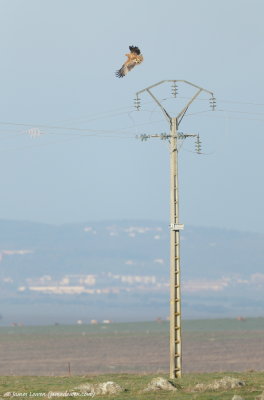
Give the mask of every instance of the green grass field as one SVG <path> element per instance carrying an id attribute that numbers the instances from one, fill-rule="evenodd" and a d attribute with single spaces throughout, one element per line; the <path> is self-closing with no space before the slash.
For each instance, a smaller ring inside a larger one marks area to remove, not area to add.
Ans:
<path id="1" fill-rule="evenodd" d="M 183 325 L 186 366 L 189 359 L 199 367 L 195 370 L 201 372 L 202 363 L 209 355 L 207 371 L 234 371 L 233 365 L 234 358 L 238 358 L 238 366 L 243 366 L 243 371 L 247 368 L 254 368 L 252 359 L 256 359 L 256 370 L 245 372 L 185 373 L 182 378 L 174 381 L 179 387 L 178 392 L 142 392 L 153 377 L 161 376 L 167 379 L 169 377 L 162 372 L 154 373 L 156 366 L 163 365 L 160 361 L 156 363 L 157 352 L 153 356 L 153 349 L 160 348 L 163 342 L 167 343 L 169 326 L 167 322 L 158 322 L 87 325 L 7 327 L 0 327 L 0 339 L 2 374 L 11 376 L 0 376 L 0 400 L 8 391 L 13 394 L 11 398 L 23 399 L 28 398 L 49 398 L 48 393 L 53 392 L 58 395 L 51 398 L 56 398 L 79 385 L 86 383 L 100 383 L 108 381 L 114 381 L 127 390 L 117 395 L 94 396 L 98 399 L 139 400 L 173 399 L 208 400 L 218 399 L 231 400 L 234 395 L 239 395 L 246 400 L 253 400 L 264 391 L 263 351 L 264 318 L 251 318 L 244 321 L 239 321 L 234 319 L 183 321 Z M 124 366 L 117 357 L 123 347 L 125 362 L 136 368 L 130 372 L 138 371 L 136 373 L 121 373 L 109 374 L 99 368 L 100 372 L 96 375 L 89 372 L 89 366 L 92 361 L 91 352 L 93 348 L 98 349 L 94 360 L 102 366 L 109 364 L 120 365 L 120 371 L 125 372 Z M 245 386 L 227 390 L 220 389 L 215 391 L 206 390 L 201 392 L 193 391 L 194 386 L 199 383 L 207 384 L 227 376 L 237 378 L 245 382 Z M 67 373 L 67 362 L 77 357 L 72 363 L 72 372 L 76 376 L 46 376 L 42 371 L 52 375 L 51 363 L 58 359 L 64 367 L 62 375 Z M 45 368 L 39 372 L 39 376 L 26 376 L 25 368 L 32 364 L 32 375 L 45 363 Z M 148 365 L 152 360 L 154 369 L 148 373 L 141 369 L 138 360 Z M 83 374 L 77 370 L 77 365 L 81 366 L 88 362 Z M 154 347 L 150 347 L 151 351 L 144 353 L 145 346 L 152 341 Z M 24 360 L 23 364 L 18 375 L 18 364 Z M 255 343 L 251 350 L 246 353 L 250 343 Z M 82 395 L 73 398 L 90 398 Z M 108 347 L 102 347 L 109 340 Z M 107 361 L 107 354 L 112 356 Z M 163 356 L 164 348 L 159 355 Z M 67 357 L 71 349 L 72 355 Z M 165 360 L 167 370 L 167 354 Z M 216 364 L 212 364 L 212 360 L 216 360 Z M 9 361 L 10 373 L 7 367 Z M 80 345 L 74 347 L 78 341 Z M 89 347 L 82 347 L 88 343 Z"/>
<path id="2" fill-rule="evenodd" d="M 190 374 L 184 375 L 183 378 L 174 381 L 180 386 L 178 392 L 162 392 L 142 393 L 143 390 L 155 375 L 116 374 L 110 375 L 103 375 L 83 377 L 0 377 L 0 396 L 7 392 L 12 392 L 14 397 L 18 399 L 39 397 L 44 398 L 48 398 L 48 392 L 60 393 L 64 393 L 80 384 L 89 382 L 92 383 L 98 383 L 108 381 L 114 381 L 127 390 L 117 395 L 94 396 L 97 400 L 105 398 L 124 400 L 137 400 L 180 399 L 210 400 L 212 399 L 231 400 L 234 394 L 240 395 L 246 400 L 252 400 L 264 390 L 264 372 L 249 372 L 247 373 L 226 373 Z M 245 382 L 247 384 L 241 388 L 231 389 L 227 391 L 220 390 L 214 391 L 192 392 L 192 388 L 198 383 L 210 383 L 225 376 L 229 376 L 237 378 Z M 73 397 L 76 398 L 83 398 L 84 396 Z M 160 375 L 166 378 L 166 375 Z"/>
<path id="3" fill-rule="evenodd" d="M 90 325 L 92 324 L 76 325 L 64 325 L 42 326 L 0 326 L 0 334 L 13 334 L 17 333 L 22 334 L 62 334 L 83 332 L 92 333 L 101 333 L 105 332 L 110 333 L 138 333 L 150 330 L 152 332 L 169 332 L 169 321 L 164 321 L 158 322 L 150 321 L 148 322 L 135 322 L 104 324 Z M 264 320 L 263 316 L 258 318 L 249 318 L 243 321 L 232 318 L 196 320 L 182 320 L 182 330 L 188 332 L 201 332 L 224 331 L 242 331 L 240 330 L 254 331 L 259 330 L 264 331 Z"/>

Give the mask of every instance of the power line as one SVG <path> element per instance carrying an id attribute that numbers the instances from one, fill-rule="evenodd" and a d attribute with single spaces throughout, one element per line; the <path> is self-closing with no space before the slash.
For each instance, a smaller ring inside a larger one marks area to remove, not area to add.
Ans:
<path id="1" fill-rule="evenodd" d="M 217 113 L 231 113 L 229 114 L 235 113 L 234 111 L 230 110 L 231 111 L 225 110 L 216 110 L 215 113 L 215 115 L 206 115 L 206 112 L 204 112 L 204 116 L 206 117 L 222 119 L 225 118 L 237 120 L 242 120 L 255 121 L 264 122 L 264 119 L 256 118 L 246 118 L 238 117 L 227 115 L 217 115 Z M 191 114 L 187 114 L 186 116 L 191 116 L 197 114 L 195 113 Z M 251 113 L 247 113 L 245 114 L 249 114 Z M 243 113 L 242 111 L 241 113 Z M 209 111 L 208 112 L 209 114 Z"/>
<path id="2" fill-rule="evenodd" d="M 217 98 L 217 102 L 220 103 L 225 103 L 236 104 L 245 105 L 260 106 L 264 106 L 264 103 L 246 102 L 239 101 L 235 100 L 229 100 L 225 99 Z M 200 98 L 196 100 L 202 102 L 208 101 L 208 99 L 204 98 Z M 183 96 L 177 96 L 177 98 L 182 99 L 186 99 L 189 97 Z"/>
<path id="3" fill-rule="evenodd" d="M 263 113 L 257 112 L 242 111 L 238 110 L 234 110 L 222 109 L 218 109 L 219 112 L 223 112 L 234 113 L 242 114 L 257 115 L 264 115 L 264 111 Z"/>
<path id="4" fill-rule="evenodd" d="M 107 135 L 107 137 L 119 137 L 116 135 L 138 135 L 138 132 L 128 132 L 128 130 L 142 126 L 159 122 L 162 120 L 158 120 L 141 123 L 136 123 L 132 116 L 136 111 L 132 110 L 132 106 L 122 106 L 106 111 L 92 114 L 86 117 L 72 119 L 71 121 L 88 122 L 96 121 L 124 115 L 127 115 L 134 123 L 130 126 L 112 130 L 63 126 L 56 125 L 29 123 L 2 121 L 0 121 L 0 125 L 23 127 L 29 127 L 30 130 L 35 127 L 54 130 L 63 130 L 69 132 L 82 132 L 82 135 L 72 134 L 78 137 L 82 136 L 86 133 L 90 133 L 84 136 Z M 239 110 L 221 109 L 217 108 L 213 118 L 221 118 L 218 113 L 236 114 L 258 116 L 264 115 L 264 112 L 259 112 Z M 244 102 L 232 100 L 220 99 L 219 102 L 244 105 L 260 106 L 264 106 L 262 103 Z M 264 119 L 256 118 L 246 118 L 236 117 L 228 115 L 228 119 L 245 120 L 264 122 Z M 191 113 L 186 113 L 185 116 L 188 117 L 194 116 L 202 114 L 207 117 L 209 110 L 202 110 Z M 2 130 L 1 135 L 17 133 L 16 129 L 11 132 L 10 128 L 7 132 Z M 143 109 L 140 110 L 151 114 L 158 112 L 158 110 L 152 109 L 153 110 Z M 174 98 L 174 96 L 168 96 L 160 100 L 161 103 Z M 197 98 L 197 100 L 203 102 L 209 100 L 202 98 Z M 57 134 L 54 132 L 49 132 L 45 131 L 44 134 Z M 176 96 L 180 99 L 185 99 L 188 97 L 182 96 Z M 144 101 L 144 106 L 152 102 L 150 101 Z M 28 132 L 21 132 L 19 134 L 25 134 Z M 12 137 L 16 137 L 18 135 L 12 135 Z"/>

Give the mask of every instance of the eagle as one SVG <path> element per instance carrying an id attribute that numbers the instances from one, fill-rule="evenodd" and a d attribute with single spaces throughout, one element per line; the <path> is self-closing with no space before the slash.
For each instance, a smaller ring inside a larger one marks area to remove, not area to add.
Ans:
<path id="1" fill-rule="evenodd" d="M 121 78 L 123 77 L 132 69 L 138 64 L 142 63 L 143 61 L 143 57 L 139 48 L 135 46 L 129 46 L 130 51 L 131 52 L 124 55 L 128 57 L 128 58 L 119 70 L 116 71 L 116 77 Z"/>

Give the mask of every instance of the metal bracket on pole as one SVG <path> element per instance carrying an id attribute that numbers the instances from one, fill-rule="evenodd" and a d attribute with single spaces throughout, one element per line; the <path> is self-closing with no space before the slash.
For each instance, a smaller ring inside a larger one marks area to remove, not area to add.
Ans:
<path id="1" fill-rule="evenodd" d="M 172 231 L 176 231 L 183 230 L 184 228 L 184 224 L 171 224 L 170 226 Z"/>

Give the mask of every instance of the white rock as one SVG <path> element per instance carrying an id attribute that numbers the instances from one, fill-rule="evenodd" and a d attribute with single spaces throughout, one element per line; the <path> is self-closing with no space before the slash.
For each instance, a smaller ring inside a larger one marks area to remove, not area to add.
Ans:
<path id="1" fill-rule="evenodd" d="M 213 390 L 223 389 L 225 390 L 237 388 L 245 386 L 245 382 L 239 380 L 239 379 L 227 376 L 221 379 L 217 380 L 216 380 L 210 384 L 198 384 L 194 387 L 194 391 L 198 391 Z"/>
<path id="2" fill-rule="evenodd" d="M 124 390 L 121 386 L 114 382 L 110 381 L 106 382 L 95 384 L 86 383 L 88 384 L 82 384 L 74 388 L 74 391 L 82 393 L 89 393 L 93 395 L 101 395 L 116 394 L 124 391 Z"/>
<path id="3" fill-rule="evenodd" d="M 169 381 L 161 377 L 156 377 L 158 378 L 153 378 L 146 388 L 143 390 L 144 392 L 153 391 L 158 391 L 162 390 L 167 391 L 177 391 L 178 389 Z"/>
<path id="4" fill-rule="evenodd" d="M 255 400 L 264 400 L 264 390 L 261 394 L 255 397 Z"/>

